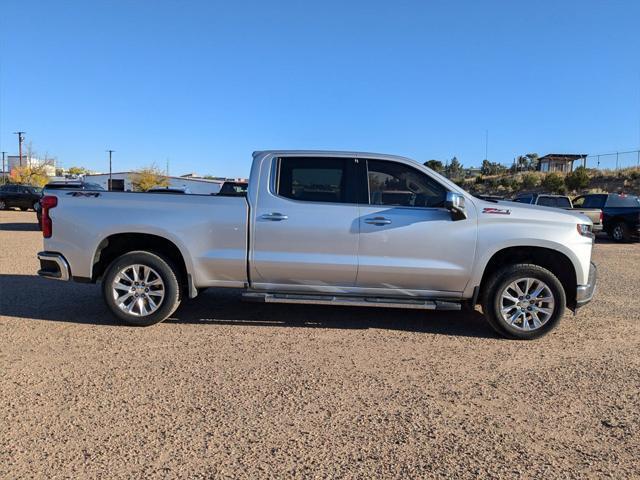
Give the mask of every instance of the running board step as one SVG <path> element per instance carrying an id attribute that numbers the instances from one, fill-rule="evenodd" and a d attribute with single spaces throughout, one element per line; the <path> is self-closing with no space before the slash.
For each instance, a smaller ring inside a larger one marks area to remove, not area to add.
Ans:
<path id="1" fill-rule="evenodd" d="M 461 302 L 445 300 L 422 300 L 368 297 L 357 297 L 326 295 L 282 294 L 251 292 L 246 292 L 242 294 L 243 300 L 255 302 L 268 303 L 305 304 L 321 304 L 345 306 L 370 307 L 399 308 L 430 310 L 461 310 Z"/>

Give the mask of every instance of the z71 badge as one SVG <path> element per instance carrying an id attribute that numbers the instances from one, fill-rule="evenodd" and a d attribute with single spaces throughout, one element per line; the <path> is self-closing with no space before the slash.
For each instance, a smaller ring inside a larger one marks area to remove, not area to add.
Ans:
<path id="1" fill-rule="evenodd" d="M 483 209 L 482 213 L 489 214 L 511 215 L 511 211 L 508 209 L 495 208 L 487 207 L 488 208 L 483 208 Z"/>

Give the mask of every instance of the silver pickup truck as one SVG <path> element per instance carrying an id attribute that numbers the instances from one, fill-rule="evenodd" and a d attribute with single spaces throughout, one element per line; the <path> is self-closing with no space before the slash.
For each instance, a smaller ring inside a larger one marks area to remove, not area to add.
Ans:
<path id="1" fill-rule="evenodd" d="M 356 152 L 264 151 L 254 153 L 247 195 L 170 195 L 147 193 L 57 190 L 45 193 L 42 203 L 44 251 L 39 254 L 41 276 L 83 282 L 101 282 L 104 301 L 116 317 L 131 325 L 152 325 L 172 315 L 183 297 L 195 298 L 201 288 L 212 287 L 242 288 L 247 301 L 405 308 L 432 310 L 456 310 L 481 305 L 487 320 L 497 332 L 509 338 L 530 339 L 546 334 L 558 323 L 566 308 L 574 310 L 592 299 L 596 284 L 596 269 L 591 260 L 593 237 L 589 218 L 552 208 L 479 200 L 425 166 L 403 157 Z"/>

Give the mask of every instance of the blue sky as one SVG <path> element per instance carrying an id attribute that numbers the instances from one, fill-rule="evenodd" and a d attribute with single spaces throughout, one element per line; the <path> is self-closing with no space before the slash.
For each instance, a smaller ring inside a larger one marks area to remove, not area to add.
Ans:
<path id="1" fill-rule="evenodd" d="M 599 153 L 639 148 L 640 134 L 640 1 L 625 1 L 364 1 L 270 2 L 218 1 L 55 1 L 3 0 L 0 4 L 0 148 L 13 154 L 17 149 L 15 130 L 25 130 L 36 151 L 56 156 L 64 166 L 79 165 L 106 171 L 106 148 L 114 148 L 114 171 L 170 162 L 172 175 L 191 171 L 240 177 L 248 174 L 253 149 L 349 149 L 401 154 L 420 160 L 458 158 L 467 166 L 480 164 L 485 154 L 485 130 L 489 130 L 489 159 L 509 163 L 517 154 L 559 152 Z"/>

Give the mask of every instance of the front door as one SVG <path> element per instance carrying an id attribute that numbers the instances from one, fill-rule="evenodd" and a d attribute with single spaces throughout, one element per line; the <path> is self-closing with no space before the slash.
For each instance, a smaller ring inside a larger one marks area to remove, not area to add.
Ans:
<path id="1" fill-rule="evenodd" d="M 258 192 L 257 211 L 253 212 L 251 279 L 253 288 L 266 290 L 347 293 L 349 287 L 353 288 L 356 280 L 358 239 L 358 207 L 353 186 L 355 160 L 351 158 L 301 157 L 283 157 L 274 159 L 269 172 L 269 187 Z"/>
<path id="2" fill-rule="evenodd" d="M 369 185 L 368 204 L 361 205 L 359 221 L 360 229 L 357 286 L 363 289 L 370 289 L 383 295 L 439 295 L 454 296 L 463 291 L 470 276 L 475 254 L 477 227 L 473 208 L 468 208 L 470 218 L 454 221 L 449 211 L 444 208 L 447 189 L 434 178 L 408 164 L 394 161 L 378 160 L 360 160 L 366 167 L 366 180 L 361 180 Z"/>

